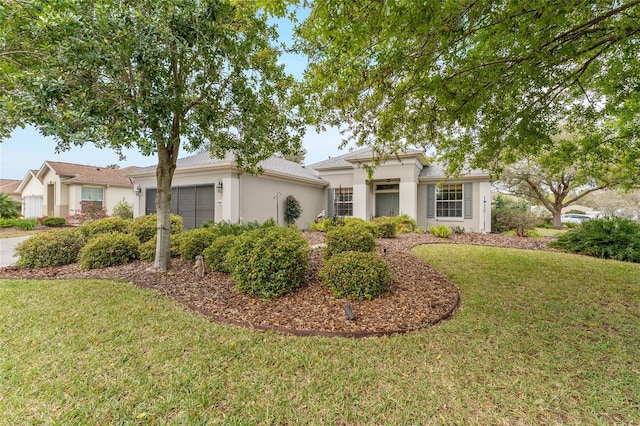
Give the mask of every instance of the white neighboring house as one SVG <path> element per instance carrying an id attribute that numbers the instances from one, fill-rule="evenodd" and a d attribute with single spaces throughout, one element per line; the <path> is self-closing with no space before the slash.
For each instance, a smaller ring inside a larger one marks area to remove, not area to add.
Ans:
<path id="1" fill-rule="evenodd" d="M 105 207 L 109 216 L 117 203 L 121 201 L 132 203 L 134 198 L 131 183 L 124 173 L 136 170 L 137 166 L 120 169 L 115 169 L 60 162 L 45 161 L 39 170 L 30 170 L 22 181 L 18 189 L 21 195 L 23 217 L 32 217 L 53 216 L 64 217 L 82 212 L 83 206 L 89 203 L 96 207 Z"/>
<path id="2" fill-rule="evenodd" d="M 326 217 L 351 216 L 369 220 L 374 217 L 407 214 L 423 227 L 442 224 L 464 228 L 468 232 L 491 232 L 491 186 L 488 174 L 480 171 L 471 171 L 458 178 L 445 179 L 442 168 L 436 164 L 428 164 L 423 152 L 415 150 L 392 157 L 375 169 L 373 179 L 369 180 L 366 169 L 361 166 L 372 162 L 372 151 L 366 148 L 311 165 L 305 166 L 276 157 L 272 157 L 260 163 L 265 173 L 258 175 L 247 174 L 237 168 L 233 155 L 229 154 L 223 159 L 213 159 L 205 152 L 178 159 L 172 185 L 171 213 L 182 215 L 186 229 L 194 228 L 207 221 L 235 223 L 253 221 L 262 222 L 272 217 L 281 225 L 285 224 L 284 199 L 291 194 L 301 203 L 302 215 L 295 223 L 305 230 L 321 210 L 326 210 Z M 135 182 L 137 198 L 134 202 L 134 217 L 155 212 L 156 179 L 154 166 L 127 173 Z"/>

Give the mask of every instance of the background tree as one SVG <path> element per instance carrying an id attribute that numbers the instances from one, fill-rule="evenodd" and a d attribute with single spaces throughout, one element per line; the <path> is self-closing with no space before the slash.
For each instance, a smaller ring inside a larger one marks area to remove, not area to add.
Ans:
<path id="1" fill-rule="evenodd" d="M 589 194 L 608 188 L 628 188 L 640 185 L 640 162 L 628 162 L 628 153 L 625 145 L 620 146 L 614 141 L 603 143 L 599 135 L 587 137 L 565 135 L 553 138 L 553 144 L 547 146 L 536 155 L 529 155 L 523 160 L 506 168 L 500 179 L 501 186 L 509 193 L 525 198 L 535 204 L 542 205 L 552 214 L 554 227 L 560 228 L 562 209 L 576 203 Z"/>
<path id="2" fill-rule="evenodd" d="M 313 0 L 308 18 L 299 27 L 300 47 L 311 59 L 304 81 L 309 103 L 308 115 L 319 125 L 343 125 L 348 139 L 358 146 L 371 145 L 389 153 L 411 147 L 435 147 L 438 155 L 450 165 L 451 171 L 460 171 L 467 162 L 471 167 L 492 168 L 511 163 L 548 145 L 558 122 L 563 121 L 589 135 L 594 124 L 609 119 L 619 137 L 635 141 L 635 152 L 639 151 L 637 139 L 640 109 L 640 74 L 632 70 L 640 69 L 640 1 L 550 1 L 482 0 L 467 2 L 448 0 L 433 2 L 346 2 L 342 0 Z M 605 144 L 611 140 L 603 138 L 599 142 Z"/>
<path id="3" fill-rule="evenodd" d="M 158 240 L 154 267 L 160 271 L 168 268 L 170 259 L 169 238 L 170 188 L 181 146 L 193 151 L 207 142 L 212 156 L 221 157 L 228 151 L 234 152 L 239 166 L 253 172 L 257 163 L 276 152 L 287 154 L 299 148 L 302 129 L 290 106 L 286 104 L 293 81 L 278 63 L 278 53 L 271 43 L 277 36 L 275 29 L 267 24 L 267 16 L 256 7 L 262 3 L 277 11 L 284 2 L 275 0 L 267 2 L 212 0 L 142 0 L 133 2 L 124 0 L 29 1 L 9 0 L 9 6 L 0 8 L 2 25 L 10 18 L 14 23 L 3 31 L 14 39 L 21 37 L 25 45 L 33 44 L 37 62 L 11 68 L 14 76 L 4 97 L 5 102 L 24 122 L 37 126 L 43 134 L 55 137 L 60 151 L 89 142 L 121 152 L 122 147 L 138 147 L 144 155 L 157 155 L 157 184 Z M 3 68 L 8 67 L 7 59 L 2 57 Z"/>
<path id="4" fill-rule="evenodd" d="M 583 204 L 588 206 L 599 212 L 605 216 L 615 216 L 637 220 L 640 220 L 640 188 L 632 191 L 624 191 L 606 190 L 587 195 L 584 199 Z"/>

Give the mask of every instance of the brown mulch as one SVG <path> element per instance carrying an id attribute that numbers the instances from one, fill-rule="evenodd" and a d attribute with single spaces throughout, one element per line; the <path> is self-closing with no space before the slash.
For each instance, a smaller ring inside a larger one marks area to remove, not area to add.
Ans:
<path id="1" fill-rule="evenodd" d="M 137 262 L 96 270 L 81 270 L 77 264 L 41 269 L 22 268 L 11 266 L 0 269 L 0 278 L 39 279 L 94 278 L 109 279 L 120 278 L 139 286 L 164 293 L 219 322 L 264 330 L 268 329 L 299 335 L 336 335 L 358 337 L 406 332 L 434 324 L 451 315 L 460 303 L 460 291 L 445 275 L 419 260 L 410 251 L 417 244 L 442 243 L 475 244 L 549 251 L 546 240 L 489 234 L 470 234 L 454 235 L 449 239 L 438 239 L 429 234 L 404 234 L 392 239 L 378 239 L 378 252 L 387 262 L 393 275 L 392 290 L 385 295 L 370 301 L 355 301 L 337 300 L 322 286 L 318 274 L 322 264 L 322 248 L 312 249 L 310 267 L 303 286 L 292 294 L 267 302 L 237 292 L 228 274 L 209 272 L 202 278 L 197 277 L 192 262 L 173 258 L 171 270 L 165 272 L 148 272 L 149 263 Z M 305 232 L 310 245 L 321 243 L 325 237 L 323 233 Z M 355 320 L 348 320 L 344 310 L 347 303 L 355 315 Z"/>

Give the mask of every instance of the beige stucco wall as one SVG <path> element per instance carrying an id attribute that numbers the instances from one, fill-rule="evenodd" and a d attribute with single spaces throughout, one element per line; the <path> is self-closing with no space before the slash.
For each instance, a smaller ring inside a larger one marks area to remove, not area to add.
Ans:
<path id="1" fill-rule="evenodd" d="M 112 215 L 113 209 L 117 203 L 123 200 L 129 203 L 133 204 L 134 198 L 133 193 L 130 187 L 121 187 L 90 184 L 84 184 L 64 185 L 63 183 L 63 187 L 66 187 L 66 193 L 69 201 L 68 208 L 68 214 L 74 215 L 73 214 L 81 212 L 82 190 L 83 187 L 96 188 L 103 188 L 103 205 L 107 210 L 107 215 Z"/>
<path id="2" fill-rule="evenodd" d="M 243 222 L 255 221 L 262 222 L 270 218 L 274 219 L 281 225 L 285 225 L 284 204 L 286 197 L 290 195 L 294 196 L 300 204 L 302 209 L 301 217 L 295 223 L 299 228 L 306 229 L 326 204 L 324 187 L 307 184 L 306 183 L 265 176 L 242 175 L 240 179 L 240 194 L 239 215 Z"/>
<path id="3" fill-rule="evenodd" d="M 47 216 L 54 216 L 63 217 L 67 216 L 69 209 L 69 198 L 66 189 L 63 191 L 59 176 L 51 169 L 47 169 L 41 177 L 43 184 L 43 213 Z M 53 191 L 49 191 L 52 186 Z"/>

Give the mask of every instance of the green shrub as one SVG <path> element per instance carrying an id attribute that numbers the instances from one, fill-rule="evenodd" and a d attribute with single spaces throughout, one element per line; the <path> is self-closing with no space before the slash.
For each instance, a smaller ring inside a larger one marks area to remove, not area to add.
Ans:
<path id="1" fill-rule="evenodd" d="M 307 241 L 301 236 L 299 231 L 291 228 L 267 227 L 242 234 L 227 256 L 228 261 L 232 271 L 232 277 L 236 283 L 236 288 L 240 291 L 267 301 L 291 292 L 296 288 L 302 285 L 309 261 L 309 249 Z"/>
<path id="2" fill-rule="evenodd" d="M 155 260 L 157 240 L 157 236 L 154 236 L 151 240 L 141 243 L 139 252 L 140 254 L 139 258 L 143 261 L 148 262 L 152 262 Z M 180 238 L 183 233 L 178 233 L 170 236 L 170 253 L 171 257 L 179 257 L 179 250 Z"/>
<path id="3" fill-rule="evenodd" d="M 214 242 L 218 234 L 218 228 L 198 228 L 190 230 L 181 233 L 179 239 L 179 254 L 181 258 L 191 260 L 195 259 L 197 255 L 202 255 L 205 249 Z"/>
<path id="4" fill-rule="evenodd" d="M 364 227 L 355 226 L 335 227 L 330 229 L 327 233 L 325 240 L 327 246 L 324 252 L 324 258 L 328 259 L 335 254 L 347 251 L 374 252 L 376 245 L 375 239 L 370 230 Z"/>
<path id="5" fill-rule="evenodd" d="M 377 224 L 370 222 L 365 221 L 364 219 L 353 217 L 346 217 L 342 219 L 342 221 L 345 227 L 361 227 L 367 229 L 375 237 L 379 236 L 379 230 Z"/>
<path id="6" fill-rule="evenodd" d="M 22 230 L 34 230 L 38 223 L 37 219 L 33 218 L 29 219 L 24 219 L 10 218 L 12 219 L 4 218 L 0 218 L 0 228 L 16 228 Z"/>
<path id="7" fill-rule="evenodd" d="M 108 217 L 102 219 L 86 222 L 78 228 L 82 234 L 87 240 L 99 235 L 110 233 L 127 233 L 131 225 L 131 221 L 116 217 Z"/>
<path id="8" fill-rule="evenodd" d="M 112 216 L 121 218 L 122 219 L 133 219 L 133 204 L 125 201 L 124 197 L 122 200 L 117 203 L 114 207 L 112 212 Z"/>
<path id="9" fill-rule="evenodd" d="M 12 199 L 10 196 L 0 191 L 0 218 L 11 219 L 20 217 L 21 211 L 21 205 L 20 201 Z"/>
<path id="10" fill-rule="evenodd" d="M 629 219 L 616 218 L 598 219 L 586 221 L 561 235 L 549 245 L 568 251 L 602 258 L 640 263 L 640 224 Z"/>
<path id="11" fill-rule="evenodd" d="M 227 254 L 231 251 L 237 241 L 238 237 L 234 235 L 219 236 L 211 245 L 204 250 L 203 254 L 205 263 L 210 267 L 212 271 L 224 272 L 227 273 L 231 272 L 231 266 L 227 258 Z"/>
<path id="12" fill-rule="evenodd" d="M 451 236 L 452 232 L 450 228 L 448 226 L 444 225 L 439 225 L 435 226 L 431 226 L 430 225 L 429 230 L 435 237 L 442 238 L 448 238 Z"/>
<path id="13" fill-rule="evenodd" d="M 416 220 L 406 214 L 403 214 L 398 216 L 393 217 L 396 224 L 396 233 L 399 234 L 419 232 L 423 232 L 418 226 Z"/>
<path id="14" fill-rule="evenodd" d="M 86 242 L 77 228 L 68 228 L 39 233 L 20 243 L 16 248 L 15 253 L 20 257 L 16 265 L 32 268 L 39 268 L 71 264 L 77 262 L 79 252 Z"/>
<path id="15" fill-rule="evenodd" d="M 0 217 L 0 228 L 7 228 L 14 227 L 17 220 L 18 219 L 12 218 L 4 218 Z"/>
<path id="16" fill-rule="evenodd" d="M 346 298 L 350 300 L 370 300 L 387 292 L 390 287 L 391 278 L 389 268 L 386 262 L 375 253 L 369 253 L 350 251 L 336 254 L 326 261 L 323 269 L 320 273 L 323 285 L 329 289 L 335 298 Z"/>
<path id="17" fill-rule="evenodd" d="M 129 233 L 137 237 L 141 243 L 148 241 L 157 235 L 157 214 L 151 214 L 138 217 L 133 220 L 130 226 Z M 170 214 L 170 233 L 173 235 L 177 234 L 183 231 L 183 220 L 181 216 Z"/>
<path id="18" fill-rule="evenodd" d="M 465 229 L 463 227 L 457 226 L 453 226 L 450 228 L 453 234 L 463 234 L 465 233 Z"/>
<path id="19" fill-rule="evenodd" d="M 337 227 L 341 227 L 345 225 L 345 221 L 344 218 L 327 218 L 316 222 L 312 222 L 309 227 L 310 232 L 311 231 L 326 232 L 330 229 Z"/>
<path id="20" fill-rule="evenodd" d="M 122 233 L 111 233 L 97 236 L 90 241 L 80 250 L 79 259 L 80 267 L 84 269 L 93 269 L 100 268 L 127 263 L 138 258 L 139 256 L 140 243 L 136 236 Z"/>
<path id="21" fill-rule="evenodd" d="M 393 238 L 396 236 L 398 224 L 395 218 L 386 216 L 374 218 L 373 222 L 377 227 L 377 236 L 384 238 Z"/>
<path id="22" fill-rule="evenodd" d="M 61 227 L 66 225 L 67 223 L 66 219 L 64 217 L 60 217 L 50 216 L 52 217 L 47 217 L 43 219 L 43 225 L 50 227 Z"/>

